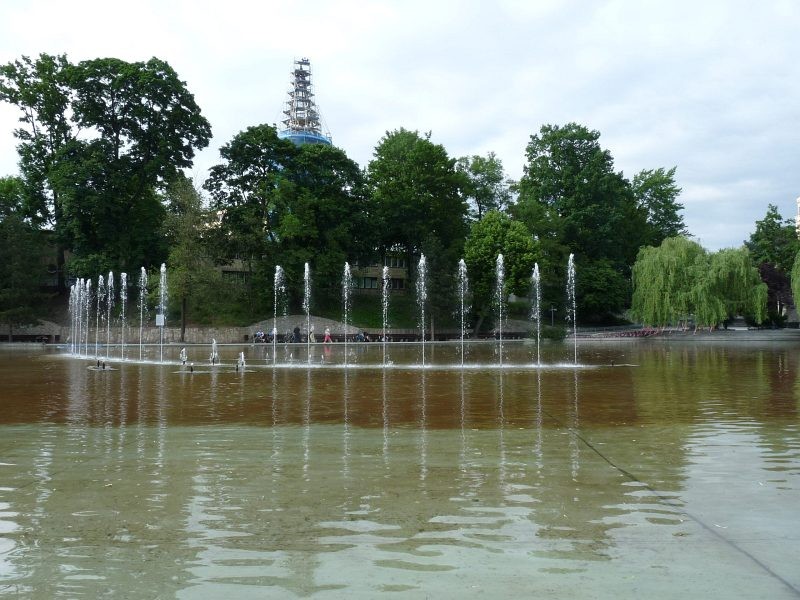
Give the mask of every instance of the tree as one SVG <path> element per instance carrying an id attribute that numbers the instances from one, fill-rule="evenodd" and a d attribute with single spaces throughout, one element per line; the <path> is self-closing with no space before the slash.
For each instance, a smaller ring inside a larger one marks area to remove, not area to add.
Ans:
<path id="1" fill-rule="evenodd" d="M 633 298 L 631 310 L 635 317 L 650 325 L 663 326 L 693 319 L 697 326 L 716 326 L 734 315 L 750 316 L 756 323 L 762 322 L 766 314 L 767 289 L 753 266 L 747 248 L 724 249 L 710 255 L 697 243 L 686 238 L 666 238 L 659 248 L 643 247 L 633 268 Z"/>
<path id="2" fill-rule="evenodd" d="M 800 251 L 800 241 L 797 236 L 794 221 L 790 219 L 783 220 L 778 211 L 777 206 L 770 204 L 764 219 L 757 221 L 755 230 L 745 243 L 756 265 L 767 263 L 784 273 L 788 274 L 792 268 L 796 254 Z"/>
<path id="3" fill-rule="evenodd" d="M 707 261 L 706 252 L 698 243 L 685 237 L 666 238 L 659 247 L 646 246 L 641 249 L 632 270 L 632 285 L 633 289 L 631 311 L 634 317 L 649 325 L 664 326 L 681 322 L 687 322 L 693 310 L 692 293 L 698 272 L 701 272 Z"/>
<path id="4" fill-rule="evenodd" d="M 556 281 L 563 282 L 567 255 L 574 252 L 583 272 L 593 270 L 598 276 L 585 279 L 584 297 L 593 296 L 592 311 L 596 315 L 621 309 L 619 294 L 608 295 L 603 292 L 628 277 L 639 248 L 646 240 L 646 214 L 644 208 L 637 204 L 630 185 L 621 173 L 615 172 L 612 155 L 598 144 L 599 132 L 571 122 L 563 127 L 544 125 L 539 134 L 533 135 L 526 149 L 527 163 L 517 189 L 519 196 L 513 212 L 538 238 L 548 253 L 548 262 L 555 267 L 551 271 L 542 273 L 546 288 L 556 289 Z M 580 306 L 580 313 L 586 316 L 586 306 Z M 617 272 L 618 276 L 610 277 L 609 269 Z M 597 269 L 592 269 L 593 262 L 598 262 Z M 602 287 L 592 288 L 595 283 Z"/>
<path id="5" fill-rule="evenodd" d="M 203 204 L 203 199 L 200 193 L 186 177 L 179 177 L 170 186 L 167 193 L 168 205 L 165 228 L 170 247 L 168 259 L 169 269 L 169 294 L 180 302 L 181 330 L 180 342 L 184 341 L 186 325 L 190 311 L 208 300 L 217 285 L 221 283 L 219 275 L 216 271 L 204 236 L 210 217 Z"/>
<path id="6" fill-rule="evenodd" d="M 13 326 L 35 324 L 42 313 L 42 305 L 43 295 L 39 292 L 44 274 L 42 262 L 42 246 L 41 233 L 24 216 L 24 184 L 20 178 L 0 178 L 0 323 L 7 326 L 8 341 L 12 341 Z"/>
<path id="7" fill-rule="evenodd" d="M 635 175 L 631 184 L 635 200 L 638 206 L 645 211 L 648 229 L 646 243 L 652 246 L 658 246 L 666 238 L 687 235 L 687 230 L 680 212 L 684 206 L 676 201 L 682 191 L 675 183 L 675 177 L 676 166 L 668 170 L 661 168 L 653 170 L 643 170 Z"/>
<path id="8" fill-rule="evenodd" d="M 464 175 L 466 183 L 464 193 L 469 205 L 470 216 L 472 220 L 480 220 L 488 211 L 493 210 L 506 211 L 512 198 L 509 183 L 504 172 L 502 163 L 492 151 L 485 157 L 475 155 L 458 159 L 456 166 L 457 171 Z"/>
<path id="9" fill-rule="evenodd" d="M 792 292 L 794 299 L 800 298 L 800 252 L 799 250 L 795 257 L 792 268 L 791 273 L 791 284 Z M 797 305 L 796 299 L 794 304 Z"/>
<path id="10" fill-rule="evenodd" d="M 383 233 L 378 241 L 384 252 L 390 248 L 399 247 L 406 253 L 409 265 L 413 255 L 419 254 L 422 243 L 428 235 L 433 235 L 444 249 L 461 248 L 466 232 L 467 205 L 460 193 L 466 184 L 464 176 L 455 169 L 455 161 L 449 157 L 443 146 L 430 142 L 430 134 L 423 136 L 401 128 L 384 136 L 376 148 L 373 159 L 368 165 L 368 177 L 374 205 L 374 226 Z"/>
<path id="11" fill-rule="evenodd" d="M 0 66 L 0 99 L 18 107 L 22 113 L 19 121 L 24 125 L 13 132 L 19 141 L 18 148 L 23 185 L 25 211 L 39 225 L 50 223 L 56 229 L 58 281 L 60 291 L 66 290 L 64 268 L 66 247 L 60 235 L 61 215 L 61 202 L 58 191 L 49 182 L 50 171 L 61 149 L 74 139 L 77 133 L 70 120 L 70 110 L 73 94 L 69 81 L 71 66 L 65 55 L 53 56 L 42 53 L 35 61 L 25 56 L 16 61 Z"/>
<path id="12" fill-rule="evenodd" d="M 498 211 L 490 211 L 481 220 L 474 223 L 465 242 L 464 259 L 467 265 L 473 299 L 473 307 L 478 317 L 475 332 L 479 331 L 485 318 L 492 313 L 494 292 L 496 281 L 496 267 L 498 254 L 503 254 L 505 273 L 505 294 L 527 295 L 530 289 L 532 271 L 537 257 L 537 246 L 531 234 L 523 224 Z"/>
<path id="13" fill-rule="evenodd" d="M 279 217 L 280 227 L 280 251 L 287 273 L 297 274 L 296 290 L 301 291 L 301 277 L 304 262 L 312 262 L 319 296 L 331 299 L 339 296 L 342 268 L 346 261 L 355 262 L 373 252 L 375 245 L 373 231 L 369 221 L 369 205 L 363 171 L 340 149 L 326 144 L 301 145 L 286 173 L 293 185 L 281 206 L 285 209 Z"/>
<path id="14" fill-rule="evenodd" d="M 153 243 L 163 216 L 157 194 L 180 169 L 191 166 L 195 148 L 204 148 L 210 139 L 210 126 L 183 83 L 167 63 L 154 57 L 146 62 L 129 63 L 116 59 L 94 59 L 72 65 L 64 55 L 55 57 L 43 54 L 35 61 L 26 57 L 0 68 L 0 97 L 21 109 L 25 126 L 16 131 L 22 173 L 30 202 L 42 220 L 51 220 L 62 252 L 69 248 L 75 257 L 74 270 L 78 272 L 96 268 L 100 264 L 113 264 L 127 270 L 163 259 L 163 248 Z"/>
<path id="15" fill-rule="evenodd" d="M 239 258 L 244 260 L 261 290 L 271 286 L 271 273 L 277 263 L 283 267 L 296 301 L 302 294 L 301 280 L 304 262 L 311 262 L 322 294 L 331 297 L 338 294 L 338 283 L 344 262 L 365 254 L 374 246 L 370 241 L 364 178 L 358 166 L 341 149 L 324 145 L 304 145 L 299 147 L 278 137 L 274 126 L 260 125 L 240 133 L 220 150 L 224 162 L 213 167 L 205 186 L 212 196 L 212 205 L 221 217 L 217 233 L 223 256 L 228 259 Z"/>

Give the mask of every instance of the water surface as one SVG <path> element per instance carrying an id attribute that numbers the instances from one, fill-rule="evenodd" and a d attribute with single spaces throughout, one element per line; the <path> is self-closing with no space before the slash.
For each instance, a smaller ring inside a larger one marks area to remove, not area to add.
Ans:
<path id="1" fill-rule="evenodd" d="M 194 373 L 177 363 L 178 347 L 165 349 L 169 364 L 108 363 L 106 371 L 90 369 L 96 362 L 43 351 L 0 352 L 0 597 L 123 598 L 457 597 L 651 597 L 800 598 L 800 491 L 800 430 L 797 344 L 706 344 L 643 340 L 582 345 L 577 369 L 569 345 L 547 345 L 539 369 L 530 343 L 506 343 L 502 370 L 493 344 L 472 345 L 462 370 L 457 343 L 427 347 L 425 369 L 417 345 L 392 345 L 386 370 L 380 344 L 323 349 L 317 345 L 309 362 L 304 346 L 280 348 L 275 358 L 270 347 L 221 347 L 223 366 L 207 366 L 208 347 L 187 348 Z M 248 367 L 236 370 L 235 357 L 244 350 Z"/>

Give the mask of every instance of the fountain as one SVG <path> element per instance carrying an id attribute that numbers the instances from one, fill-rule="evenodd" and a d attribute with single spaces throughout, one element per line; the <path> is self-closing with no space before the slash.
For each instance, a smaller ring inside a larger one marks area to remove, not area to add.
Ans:
<path id="1" fill-rule="evenodd" d="M 311 281 L 311 276 L 309 263 L 307 261 L 304 266 L 304 286 L 303 307 L 306 317 L 307 347 L 307 363 L 311 363 L 311 345 L 312 332 L 310 320 Z"/>
<path id="2" fill-rule="evenodd" d="M 125 357 L 125 340 L 126 318 L 127 294 L 127 272 L 122 272 L 120 276 L 121 277 L 120 288 L 120 294 L 121 314 L 120 321 L 121 325 L 120 342 L 121 346 L 120 355 L 120 359 L 124 361 Z"/>
<path id="3" fill-rule="evenodd" d="M 84 356 L 89 356 L 88 350 L 89 338 L 89 323 L 92 291 L 92 280 L 88 278 L 85 282 L 85 286 L 82 301 L 82 311 L 84 315 L 82 320 L 83 324 L 83 332 L 82 332 L 85 342 Z"/>
<path id="4" fill-rule="evenodd" d="M 211 349 L 211 353 L 209 359 L 212 366 L 219 363 L 219 357 L 216 339 L 212 339 Z"/>
<path id="5" fill-rule="evenodd" d="M 107 299 L 106 304 L 106 361 L 110 358 L 109 351 L 110 353 L 111 329 L 112 312 L 114 305 L 114 276 L 111 270 L 108 274 L 106 296 Z"/>
<path id="6" fill-rule="evenodd" d="M 343 313 L 344 335 L 344 364 L 347 368 L 348 354 L 348 332 L 349 314 L 351 306 L 352 278 L 350 264 L 345 262 L 342 281 L 342 297 Z"/>
<path id="7" fill-rule="evenodd" d="M 575 277 L 574 254 L 570 254 L 568 262 L 566 292 L 567 298 L 566 319 L 572 323 L 574 346 L 574 365 L 578 365 L 577 338 L 577 323 L 576 306 L 575 283 Z"/>
<path id="8" fill-rule="evenodd" d="M 163 362 L 163 337 L 164 327 L 166 326 L 167 306 L 168 295 L 166 266 L 163 262 L 160 268 L 159 293 L 159 303 L 157 313 L 157 325 L 159 326 L 160 334 L 160 362 Z"/>
<path id="9" fill-rule="evenodd" d="M 139 282 L 139 314 L 139 360 L 142 360 L 143 346 L 143 330 L 146 314 L 147 316 L 147 295 L 148 291 L 147 287 L 148 283 L 148 278 L 147 273 L 144 267 L 141 266 Z"/>
<path id="10" fill-rule="evenodd" d="M 285 274 L 281 266 L 276 264 L 274 276 L 274 306 L 272 338 L 273 352 L 273 365 L 275 364 L 277 353 L 276 349 L 278 333 L 277 324 L 277 320 L 279 312 L 279 307 L 283 309 L 282 315 L 285 316 L 286 312 L 286 304 L 285 300 L 286 294 Z"/>
<path id="11" fill-rule="evenodd" d="M 99 358 L 99 336 L 101 309 L 101 304 L 105 298 L 105 284 L 103 275 L 100 275 L 98 279 L 98 287 L 96 297 L 96 311 L 95 318 L 96 316 L 95 339 L 95 358 Z"/>
<path id="12" fill-rule="evenodd" d="M 535 324 L 536 346 L 536 358 L 537 366 L 541 366 L 540 357 L 540 343 L 541 321 L 541 286 L 539 268 L 538 263 L 535 263 L 531 278 L 531 319 Z"/>
<path id="13" fill-rule="evenodd" d="M 388 317 L 389 295 L 390 285 L 391 281 L 388 266 L 383 266 L 382 273 L 382 295 L 381 299 L 382 315 L 382 363 L 385 368 L 386 365 L 386 349 L 387 339 Z"/>
<path id="14" fill-rule="evenodd" d="M 499 364 L 502 368 L 503 362 L 503 327 L 505 315 L 504 313 L 505 297 L 505 279 L 504 258 L 502 254 L 498 254 L 496 261 L 496 283 L 495 298 L 497 310 L 497 319 L 496 329 L 498 332 L 498 346 Z"/>
<path id="15" fill-rule="evenodd" d="M 467 303 L 467 299 L 469 291 L 469 284 L 466 264 L 464 259 L 460 259 L 458 266 L 458 290 L 459 296 L 460 336 L 460 344 L 461 366 L 464 367 L 465 353 L 466 316 L 470 308 Z"/>
<path id="16" fill-rule="evenodd" d="M 95 358 L 100 359 L 99 344 L 100 321 L 106 322 L 106 361 L 110 360 L 111 326 L 115 301 L 114 294 L 115 283 L 113 271 L 109 271 L 107 278 L 99 275 L 96 295 L 92 295 L 91 279 L 76 281 L 70 289 L 70 351 L 81 356 L 81 343 L 86 346 L 84 355 L 88 356 L 89 323 L 91 307 L 95 307 Z M 350 335 L 352 316 L 353 271 L 349 263 L 345 261 L 342 279 L 342 324 L 344 351 L 338 366 L 345 368 L 352 367 L 356 355 L 365 367 L 374 364 L 384 369 L 402 367 L 402 362 L 396 365 L 392 355 L 408 354 L 399 347 L 389 352 L 389 296 L 392 287 L 389 266 L 383 266 L 381 277 L 381 344 L 379 362 L 371 363 L 368 357 L 373 351 L 359 347 L 357 353 L 351 345 Z M 419 260 L 415 285 L 420 342 L 416 347 L 416 365 L 424 369 L 453 367 L 445 362 L 436 360 L 432 336 L 427 336 L 428 285 L 427 259 L 423 254 Z M 493 351 L 495 365 L 502 370 L 508 360 L 513 365 L 512 355 L 519 356 L 507 340 L 507 316 L 504 255 L 498 254 L 496 258 L 493 304 L 496 312 L 495 344 L 483 346 Z M 458 264 L 456 279 L 458 298 L 457 310 L 459 320 L 458 347 L 460 368 L 467 368 L 467 355 L 472 354 L 480 361 L 479 345 L 471 346 L 468 339 L 468 319 L 470 311 L 469 279 L 466 264 L 462 258 Z M 286 276 L 281 266 L 275 266 L 275 277 L 272 340 L 273 347 L 272 360 L 265 351 L 266 362 L 278 366 L 277 337 L 279 315 L 286 316 L 288 300 Z M 538 262 L 531 273 L 531 306 L 530 319 L 534 323 L 533 334 L 536 340 L 536 357 L 532 366 L 541 367 L 541 281 Z M 160 362 L 170 361 L 164 353 L 164 342 L 168 296 L 166 264 L 161 264 L 155 325 L 160 329 Z M 314 363 L 312 355 L 311 270 L 309 263 L 304 263 L 303 313 L 306 321 L 306 363 L 310 366 Z M 574 256 L 570 254 L 568 266 L 566 319 L 572 323 L 573 347 L 573 365 L 577 365 L 575 278 Z M 148 275 L 142 267 L 139 283 L 140 332 L 139 340 L 141 360 L 145 359 L 143 326 L 146 321 Z M 120 273 L 120 296 L 121 348 L 119 360 L 125 361 L 125 319 L 127 299 L 127 274 Z M 319 363 L 327 368 L 337 367 L 337 360 L 331 361 L 331 347 L 326 328 L 326 341 Z M 213 339 L 210 360 L 212 364 L 219 364 L 220 358 L 216 343 Z M 296 362 L 289 343 L 286 347 L 286 365 Z M 186 349 L 182 348 L 178 356 L 181 364 L 187 365 Z M 241 368 L 243 357 L 232 361 Z M 293 333 L 299 337 L 301 330 L 299 325 Z"/>
<path id="17" fill-rule="evenodd" d="M 422 355 L 422 366 L 425 367 L 425 307 L 427 300 L 427 270 L 426 259 L 423 253 L 420 259 L 418 265 L 417 281 L 416 282 L 417 302 L 420 310 L 420 323 Z"/>

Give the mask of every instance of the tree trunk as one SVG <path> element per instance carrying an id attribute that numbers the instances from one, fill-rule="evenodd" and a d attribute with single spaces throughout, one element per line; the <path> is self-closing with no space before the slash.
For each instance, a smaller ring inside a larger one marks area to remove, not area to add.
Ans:
<path id="1" fill-rule="evenodd" d="M 484 321 L 486 312 L 487 312 L 486 307 L 484 307 L 483 310 L 478 311 L 478 319 L 473 330 L 472 337 L 477 338 L 480 330 Z"/>
<path id="2" fill-rule="evenodd" d="M 9 322 L 8 325 L 8 340 L 7 340 L 9 343 L 13 341 L 12 328 L 12 323 Z"/>

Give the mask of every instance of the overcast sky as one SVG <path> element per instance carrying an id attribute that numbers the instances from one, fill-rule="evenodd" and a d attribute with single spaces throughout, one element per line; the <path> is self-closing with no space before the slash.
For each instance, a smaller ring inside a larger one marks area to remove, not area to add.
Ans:
<path id="1" fill-rule="evenodd" d="M 214 133 L 210 147 L 198 154 L 193 175 L 201 181 L 218 158 L 218 148 L 248 126 L 279 121 L 294 58 L 310 58 L 318 105 L 335 144 L 365 167 L 382 135 L 400 127 L 427 132 L 454 157 L 495 151 L 513 179 L 522 176 L 525 144 L 545 124 L 579 123 L 602 133 L 599 141 L 628 179 L 641 169 L 676 166 L 686 225 L 708 250 L 741 245 L 772 202 L 785 218 L 795 218 L 800 186 L 800 6 L 796 0 L 730 1 L 583 1 L 520 0 L 459 2 L 405 0 L 394 2 L 336 1 L 275 2 L 265 1 L 146 0 L 111 2 L 105 0 L 4 0 L 0 6 L 0 61 L 4 64 L 25 55 L 66 53 L 71 61 L 110 56 L 134 62 L 156 56 L 169 62 L 196 98 Z M 0 103 L 0 175 L 16 174 L 16 108 Z"/>

